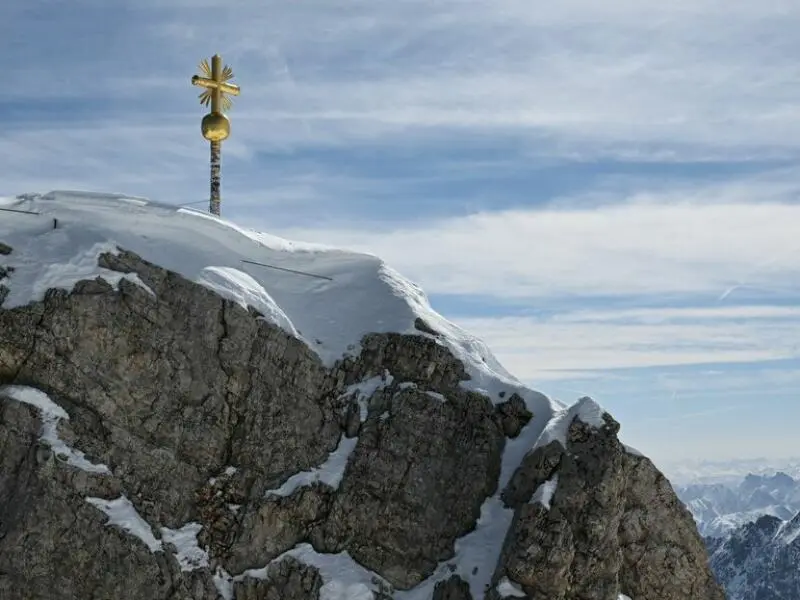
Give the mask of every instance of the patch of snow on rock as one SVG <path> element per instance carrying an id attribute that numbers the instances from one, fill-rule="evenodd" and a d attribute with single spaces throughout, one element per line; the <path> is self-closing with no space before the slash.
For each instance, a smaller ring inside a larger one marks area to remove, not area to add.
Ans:
<path id="1" fill-rule="evenodd" d="M 133 504 L 123 495 L 114 500 L 109 500 L 91 497 L 86 497 L 86 501 L 106 514 L 109 520 L 106 525 L 117 526 L 145 543 L 151 552 L 162 551 L 162 542 L 154 537 L 151 527 L 138 513 Z"/>
<path id="2" fill-rule="evenodd" d="M 539 503 L 549 510 L 551 506 L 551 502 L 554 494 L 557 488 L 558 480 L 558 474 L 555 474 L 552 478 L 539 486 L 531 497 L 530 504 Z"/>
<path id="3" fill-rule="evenodd" d="M 379 576 L 358 564 L 346 551 L 336 554 L 324 554 L 316 552 L 310 544 L 303 543 L 273 559 L 267 566 L 257 569 L 250 569 L 233 577 L 219 568 L 214 580 L 218 590 L 225 600 L 233 600 L 233 584 L 248 578 L 268 580 L 268 565 L 280 563 L 284 558 L 291 556 L 303 564 L 314 567 L 318 570 L 323 581 L 318 600 L 375 600 L 376 582 L 386 589 L 391 586 Z"/>
<path id="4" fill-rule="evenodd" d="M 18 242 L 12 244 L 13 252 L 4 261 L 15 270 L 5 285 L 10 290 L 4 302 L 4 308 L 8 309 L 43 300 L 48 289 L 62 289 L 70 292 L 80 280 L 93 280 L 99 278 L 107 281 L 115 290 L 123 279 L 133 282 L 151 295 L 156 295 L 135 273 L 121 273 L 98 266 L 98 257 L 105 253 L 118 254 L 119 250 L 114 243 L 107 241 L 99 241 L 82 247 L 73 254 L 65 255 L 57 239 L 69 237 L 63 230 L 56 229 L 52 232 L 49 243 L 33 238 L 27 240 L 28 244 L 37 244 L 34 252 L 24 252 L 29 248 L 21 247 Z"/>
<path id="5" fill-rule="evenodd" d="M 39 410 L 43 424 L 40 440 L 48 444 L 56 455 L 66 457 L 67 464 L 87 472 L 101 474 L 111 474 L 110 470 L 106 465 L 93 463 L 86 458 L 83 452 L 73 449 L 58 437 L 58 423 L 62 420 L 69 420 L 69 416 L 63 408 L 58 405 L 45 393 L 39 390 L 24 386 L 1 386 L 0 392 L 19 402 L 31 405 Z"/>
<path id="6" fill-rule="evenodd" d="M 507 577 L 503 577 L 496 587 L 496 590 L 502 598 L 526 597 L 525 593 L 517 584 L 513 582 Z"/>
<path id="7" fill-rule="evenodd" d="M 606 411 L 595 401 L 589 397 L 583 397 L 576 402 L 577 418 L 583 422 L 597 429 L 604 427 L 605 423 L 603 415 Z"/>
<path id="8" fill-rule="evenodd" d="M 163 542 L 171 544 L 175 547 L 176 551 L 175 555 L 182 571 L 192 571 L 209 565 L 209 556 L 207 552 L 198 546 L 197 534 L 202 530 L 202 525 L 198 523 L 189 523 L 177 530 L 161 527 Z"/>
<path id="9" fill-rule="evenodd" d="M 374 587 L 373 580 L 380 579 L 371 571 L 359 565 L 346 551 L 336 554 L 322 554 L 315 551 L 310 544 L 302 544 L 286 553 L 303 563 L 317 568 L 324 582 L 319 594 L 319 600 L 373 600 L 375 596 L 373 592 Z"/>
<path id="10" fill-rule="evenodd" d="M 284 311 L 261 285 L 250 275 L 236 268 L 224 267 L 206 267 L 199 275 L 196 282 L 214 291 L 221 296 L 234 302 L 246 309 L 251 307 L 263 315 L 264 319 L 278 326 L 291 335 L 297 338 L 301 338 L 294 325 Z"/>
<path id="11" fill-rule="evenodd" d="M 350 397 L 354 395 L 359 406 L 360 412 L 360 420 L 362 423 L 367 420 L 369 399 L 378 391 L 386 388 L 392 385 L 394 378 L 386 369 L 382 376 L 375 376 L 358 383 L 349 385 L 341 397 Z M 402 388 L 404 384 L 399 385 Z"/>
<path id="12" fill-rule="evenodd" d="M 321 465 L 310 470 L 297 473 L 289 478 L 278 489 L 267 491 L 265 495 L 280 496 L 290 496 L 297 488 L 308 486 L 318 481 L 326 484 L 335 489 L 339 487 L 350 455 L 356 447 L 359 438 L 346 438 L 343 434 L 336 449 L 330 453 L 328 459 Z"/>
<path id="13" fill-rule="evenodd" d="M 628 445 L 624 445 L 625 451 L 629 454 L 631 455 L 640 457 L 644 457 L 644 454 L 643 454 L 637 449 L 633 447 Z"/>
<path id="14" fill-rule="evenodd" d="M 532 450 L 536 448 L 546 446 L 555 440 L 565 447 L 569 427 L 576 418 L 593 427 L 600 428 L 605 425 L 602 415 L 606 412 L 603 408 L 588 396 L 580 399 L 574 404 L 557 412 L 547 425 Z"/>
<path id="15" fill-rule="evenodd" d="M 223 600 L 233 600 L 234 594 L 234 585 L 233 578 L 221 567 L 218 566 L 212 579 L 216 588 Z"/>

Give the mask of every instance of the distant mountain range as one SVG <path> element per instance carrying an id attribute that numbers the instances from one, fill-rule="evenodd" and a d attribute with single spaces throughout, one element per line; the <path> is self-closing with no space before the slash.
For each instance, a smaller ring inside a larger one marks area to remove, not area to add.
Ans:
<path id="1" fill-rule="evenodd" d="M 704 484 L 721 483 L 732 485 L 738 485 L 746 475 L 750 474 L 766 476 L 770 476 L 780 472 L 784 473 L 800 481 L 800 456 L 781 459 L 762 458 L 748 459 L 708 460 L 698 460 L 675 462 L 660 462 L 658 466 L 667 476 L 674 485 Z"/>
<path id="2" fill-rule="evenodd" d="M 769 475 L 749 474 L 742 479 L 720 483 L 720 476 L 708 478 L 714 483 L 692 483 L 684 485 L 673 485 L 678 495 L 693 515 L 700 531 L 705 539 L 711 559 L 711 566 L 718 580 L 726 590 L 728 600 L 800 600 L 800 480 L 782 471 Z"/>
<path id="3" fill-rule="evenodd" d="M 708 538 L 707 543 L 711 557 L 711 566 L 719 582 L 725 588 L 728 600 L 800 600 L 800 512 L 790 521 L 784 521 L 772 516 L 764 516 L 753 522 L 741 526 L 726 538 Z"/>
<path id="4" fill-rule="evenodd" d="M 736 485 L 725 483 L 695 483 L 687 485 L 674 485 L 675 491 L 693 515 L 703 537 L 724 537 L 742 525 L 753 522 L 765 515 L 773 516 L 782 521 L 791 520 L 800 510 L 800 481 L 782 471 L 769 476 L 749 474 Z"/>

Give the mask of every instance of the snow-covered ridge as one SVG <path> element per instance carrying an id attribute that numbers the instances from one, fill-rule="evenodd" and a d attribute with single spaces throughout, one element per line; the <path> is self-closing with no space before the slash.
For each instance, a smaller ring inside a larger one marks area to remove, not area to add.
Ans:
<path id="1" fill-rule="evenodd" d="M 3 262 L 15 268 L 12 275 L 2 283 L 10 289 L 3 305 L 7 309 L 41 299 L 48 288 L 71 289 L 78 280 L 100 277 L 116 285 L 122 277 L 143 285 L 135 275 L 125 275 L 97 267 L 97 256 L 121 248 L 205 286 L 238 303 L 251 306 L 282 328 L 306 342 L 328 366 L 347 354 L 356 354 L 364 334 L 389 332 L 421 334 L 413 325 L 419 317 L 440 334 L 437 339 L 463 361 L 472 379 L 464 385 L 495 398 L 500 390 L 519 393 L 541 413 L 557 408 L 556 404 L 525 387 L 502 367 L 483 342 L 442 317 L 432 309 L 422 289 L 374 256 L 315 244 L 294 242 L 243 228 L 222 219 L 195 210 L 115 194 L 57 191 L 42 195 L 28 194 L 12 199 L 0 199 L 0 207 L 39 213 L 35 215 L 11 212 L 0 212 L 0 238 L 14 250 Z M 330 278 L 310 277 L 257 265 L 253 262 Z"/>
<path id="2" fill-rule="evenodd" d="M 536 447 L 543 447 L 555 441 L 566 447 L 567 443 L 567 435 L 571 424 L 577 419 L 597 429 L 601 428 L 606 424 L 603 419 L 604 409 L 595 401 L 588 397 L 584 397 L 568 408 L 563 408 L 554 414 L 552 419 L 548 423 L 536 443 Z"/>

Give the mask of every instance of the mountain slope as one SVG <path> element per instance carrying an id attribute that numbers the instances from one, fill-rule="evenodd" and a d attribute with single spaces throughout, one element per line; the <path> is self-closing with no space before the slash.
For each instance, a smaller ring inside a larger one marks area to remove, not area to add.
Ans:
<path id="1" fill-rule="evenodd" d="M 797 570 L 800 563 L 800 512 L 792 520 L 786 521 L 770 516 L 763 516 L 754 522 L 745 524 L 734 531 L 725 539 L 712 540 L 709 544 L 712 568 L 726 590 L 729 600 L 793 600 L 800 597 L 800 575 Z"/>
<path id="2" fill-rule="evenodd" d="M 751 474 L 766 476 L 771 476 L 779 472 L 785 473 L 796 480 L 800 479 L 800 457 L 778 459 L 777 458 L 761 458 L 718 460 L 705 460 L 699 459 L 674 462 L 663 462 L 663 470 L 672 483 L 679 485 L 725 483 L 738 485 L 746 475 Z"/>
<path id="3" fill-rule="evenodd" d="M 676 492 L 692 513 L 696 521 L 701 535 L 708 537 L 725 537 L 740 526 L 756 521 L 760 516 L 769 515 L 782 520 L 791 519 L 800 509 L 800 482 L 781 471 L 771 475 L 761 475 L 749 474 L 737 482 L 704 484 L 698 483 L 674 487 Z"/>
<path id="4" fill-rule="evenodd" d="M 360 340 L 366 333 L 420 333 L 413 325 L 419 316 L 442 334 L 442 340 L 472 371 L 474 386 L 485 379 L 487 385 L 498 379 L 516 382 L 499 364 L 482 342 L 448 322 L 431 309 L 422 291 L 375 256 L 349 252 L 316 244 L 298 243 L 246 229 L 199 211 L 132 198 L 73 192 L 54 192 L 41 196 L 30 195 L 5 202 L 7 208 L 39 212 L 40 217 L 4 212 L 2 223 L 5 243 L 17 250 L 8 263 L 15 268 L 14 280 L 4 304 L 7 309 L 39 299 L 50 288 L 70 289 L 76 281 L 101 275 L 115 284 L 123 275 L 97 266 L 97 255 L 123 248 L 241 304 L 250 306 L 294 336 L 304 340 L 328 367 L 345 354 L 357 354 Z M 332 278 L 332 282 L 244 262 L 251 261 Z M 58 219 L 58 226 L 54 231 L 51 219 Z"/>
<path id="5" fill-rule="evenodd" d="M 5 201 L 5 207 L 39 214 L 2 213 L 0 230 L 0 598 L 69 598 L 194 599 L 229 598 L 456 600 L 509 597 L 583 600 L 721 598 L 690 516 L 651 462 L 618 443 L 618 424 L 588 397 L 567 408 L 524 386 L 503 370 L 483 344 L 433 312 L 421 291 L 375 257 L 290 242 L 248 231 L 201 213 L 123 197 L 60 192 Z M 316 274 L 326 279 L 260 266 L 252 262 Z"/>

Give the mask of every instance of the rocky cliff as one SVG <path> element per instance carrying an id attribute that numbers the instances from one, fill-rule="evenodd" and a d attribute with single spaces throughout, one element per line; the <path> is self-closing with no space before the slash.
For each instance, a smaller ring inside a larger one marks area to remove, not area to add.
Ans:
<path id="1" fill-rule="evenodd" d="M 566 409 L 508 379 L 495 379 L 491 390 L 465 357 L 456 355 L 440 322 L 415 318 L 416 331 L 366 333 L 354 351 L 327 363 L 308 336 L 259 309 L 156 264 L 163 262 L 122 249 L 87 254 L 100 275 L 82 279 L 80 268 L 67 286 L 43 275 L 31 257 L 72 237 L 66 207 L 58 230 L 0 231 L 0 374 L 0 599 L 94 599 L 471 600 L 518 598 L 557 600 L 721 600 L 724 596 L 711 575 L 703 545 L 691 517 L 651 461 L 619 443 L 615 420 L 587 397 Z M 39 295 L 22 302 L 14 290 L 37 268 Z"/>

